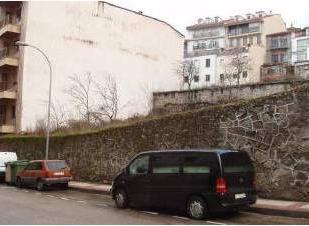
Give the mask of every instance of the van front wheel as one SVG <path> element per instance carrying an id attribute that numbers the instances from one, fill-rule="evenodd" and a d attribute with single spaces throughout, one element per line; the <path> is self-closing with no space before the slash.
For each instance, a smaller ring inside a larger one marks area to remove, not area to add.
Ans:
<path id="1" fill-rule="evenodd" d="M 126 208 L 128 205 L 128 197 L 124 189 L 117 189 L 114 194 L 115 203 L 118 209 L 119 208 L 123 209 Z"/>
<path id="2" fill-rule="evenodd" d="M 205 202 L 203 198 L 198 196 L 193 196 L 191 197 L 190 197 L 187 203 L 187 205 L 186 210 L 187 208 L 187 213 L 190 217 L 190 218 L 199 220 L 204 218 L 206 215 L 207 211 L 207 207 Z"/>

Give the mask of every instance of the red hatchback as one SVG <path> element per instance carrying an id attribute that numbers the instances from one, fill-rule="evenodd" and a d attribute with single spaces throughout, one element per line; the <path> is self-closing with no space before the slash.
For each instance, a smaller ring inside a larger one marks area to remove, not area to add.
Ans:
<path id="1" fill-rule="evenodd" d="M 58 185 L 64 188 L 68 188 L 68 183 L 71 179 L 71 175 L 70 170 L 65 160 L 38 160 L 36 161 L 32 161 L 26 166 L 24 170 L 19 173 L 16 180 L 16 185 L 21 188 L 25 186 L 34 187 L 38 190 L 44 190 L 45 186 Z"/>

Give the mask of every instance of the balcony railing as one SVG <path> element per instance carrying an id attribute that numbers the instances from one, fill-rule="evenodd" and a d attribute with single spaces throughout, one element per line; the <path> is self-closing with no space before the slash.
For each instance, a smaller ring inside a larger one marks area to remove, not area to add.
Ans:
<path id="1" fill-rule="evenodd" d="M 2 49 L 0 49 L 0 59 L 7 57 L 14 58 L 18 58 L 18 49 L 16 47 L 12 46 L 8 47 L 6 47 Z"/>
<path id="2" fill-rule="evenodd" d="M 9 25 L 19 25 L 20 23 L 20 19 L 14 16 L 8 16 L 10 17 L 6 17 L 4 20 L 0 21 L 0 28 L 1 30 L 4 26 Z"/>

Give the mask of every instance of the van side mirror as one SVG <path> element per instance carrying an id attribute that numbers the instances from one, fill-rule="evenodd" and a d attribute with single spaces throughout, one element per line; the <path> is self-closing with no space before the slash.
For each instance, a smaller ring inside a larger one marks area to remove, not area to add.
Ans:
<path id="1" fill-rule="evenodd" d="M 140 174 L 144 174 L 148 171 L 143 167 L 138 167 L 137 169 L 137 173 Z"/>

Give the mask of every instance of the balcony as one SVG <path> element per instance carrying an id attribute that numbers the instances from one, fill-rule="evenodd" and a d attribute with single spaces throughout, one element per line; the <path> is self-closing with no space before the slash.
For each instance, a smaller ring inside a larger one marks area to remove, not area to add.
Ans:
<path id="1" fill-rule="evenodd" d="M 7 82 L 0 82 L 0 99 L 13 99 L 13 100 L 17 98 L 17 96 L 16 87 L 12 86 L 10 87 Z"/>
<path id="2" fill-rule="evenodd" d="M 13 47 L 6 47 L 0 50 L 0 67 L 5 66 L 18 67 L 19 63 L 19 59 L 18 61 L 19 56 L 19 52 L 16 47 L 11 46 Z"/>
<path id="3" fill-rule="evenodd" d="M 6 121 L 4 115 L 0 115 L 0 135 L 1 133 L 4 134 L 14 133 L 16 132 L 15 119 L 13 119 Z"/>
<path id="4" fill-rule="evenodd" d="M 6 18 L 6 19 L 0 22 L 0 37 L 5 38 L 10 38 L 19 36 L 21 32 L 21 28 L 20 21 L 16 19 L 12 18 Z"/>

